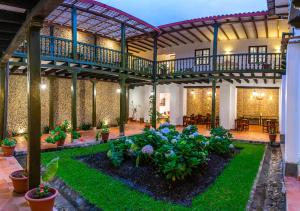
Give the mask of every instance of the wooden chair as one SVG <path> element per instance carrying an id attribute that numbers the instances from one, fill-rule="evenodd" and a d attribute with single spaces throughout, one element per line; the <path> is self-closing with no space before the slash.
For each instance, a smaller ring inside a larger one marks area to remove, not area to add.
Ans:
<path id="1" fill-rule="evenodd" d="M 249 119 L 242 119 L 242 129 L 245 131 L 249 131 Z"/>
<path id="2" fill-rule="evenodd" d="M 262 120 L 263 133 L 264 132 L 268 133 L 269 131 L 269 121 L 271 120 L 267 120 L 266 119 Z"/>

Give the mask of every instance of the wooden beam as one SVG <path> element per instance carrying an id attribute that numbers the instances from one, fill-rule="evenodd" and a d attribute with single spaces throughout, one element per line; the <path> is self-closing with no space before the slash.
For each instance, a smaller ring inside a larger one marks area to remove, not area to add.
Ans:
<path id="1" fill-rule="evenodd" d="M 253 17 L 251 18 L 254 29 L 256 38 L 258 39 L 258 32 L 256 24 L 254 18 Z"/>
<path id="2" fill-rule="evenodd" d="M 241 18 L 239 18 L 241 24 L 244 32 L 245 34 L 247 39 L 249 39 L 249 36 L 247 32 L 246 28 L 244 24 L 241 20 Z"/>
<path id="3" fill-rule="evenodd" d="M 205 36 L 205 32 L 204 34 L 200 29 L 195 26 L 195 28 L 198 32 L 199 33 L 208 41 L 211 42 L 211 40 L 206 34 Z"/>
<path id="4" fill-rule="evenodd" d="M 152 126 L 155 130 L 156 128 L 156 116 L 157 110 L 156 112 L 157 94 L 157 86 L 156 88 L 157 82 L 157 46 L 158 36 L 154 36 L 153 43 L 153 58 L 152 75 L 152 84 L 153 90 L 152 103 L 151 108 L 152 106 L 151 123 Z"/>
<path id="5" fill-rule="evenodd" d="M 71 118 L 72 128 L 73 130 L 77 130 L 77 73 L 78 72 L 74 71 L 72 73 L 72 79 L 71 96 Z"/>
<path id="6" fill-rule="evenodd" d="M 229 40 L 230 40 L 229 36 L 227 34 L 224 30 L 221 25 L 219 27 L 221 32 L 224 34 L 228 41 Z"/>
<path id="7" fill-rule="evenodd" d="M 194 41 L 189 38 L 180 31 L 177 31 L 177 35 L 178 34 L 185 39 L 191 43 L 194 43 Z M 172 26 L 171 28 L 173 29 Z"/>
<path id="8" fill-rule="evenodd" d="M 234 33 L 237 39 L 239 40 L 240 38 L 234 26 L 232 25 L 234 24 L 230 24 L 230 26 Z"/>
<path id="9" fill-rule="evenodd" d="M 168 35 L 179 42 L 183 44 L 188 44 L 186 42 L 174 35 L 170 33 L 169 35 L 168 33 Z"/>
<path id="10" fill-rule="evenodd" d="M 133 48 L 139 51 L 141 51 L 145 52 L 147 51 L 143 48 L 141 48 L 128 44 L 129 49 L 130 48 Z"/>
<path id="11" fill-rule="evenodd" d="M 215 128 L 216 126 L 216 79 L 212 79 L 212 103 L 211 118 L 211 128 Z"/>
<path id="12" fill-rule="evenodd" d="M 40 53 L 40 29 L 42 26 L 43 21 L 38 18 L 33 18 L 33 19 L 28 30 L 27 40 L 28 44 L 28 53 L 27 51 L 28 59 L 27 84 L 28 108 L 28 130 L 27 153 L 27 166 L 29 182 L 29 189 L 37 188 L 40 183 L 41 148 L 41 142 L 40 138 L 41 130 L 41 111 L 40 88 L 41 79 L 40 68 L 41 64 Z"/>
<path id="13" fill-rule="evenodd" d="M 92 125 L 95 129 L 97 127 L 96 116 L 96 99 L 97 95 L 96 88 L 96 81 L 92 81 Z"/>
<path id="14" fill-rule="evenodd" d="M 158 42 L 160 42 L 169 47 L 173 46 L 172 45 L 160 39 L 158 39 Z"/>
<path id="15" fill-rule="evenodd" d="M 204 42 L 202 40 L 189 29 L 187 29 L 187 32 L 197 40 L 200 42 Z"/>
<path id="16" fill-rule="evenodd" d="M 277 33 L 277 38 L 280 38 L 280 28 L 279 21 L 278 19 L 276 23 Z"/>
<path id="17" fill-rule="evenodd" d="M 54 112 L 55 114 L 54 107 L 54 103 L 56 103 L 55 95 L 56 93 L 54 92 L 58 90 L 53 90 L 56 88 L 55 85 L 54 77 L 49 77 L 49 128 L 52 130 L 54 130 L 55 125 L 54 118 Z"/>
<path id="18" fill-rule="evenodd" d="M 268 18 L 269 17 L 265 16 L 264 24 L 265 26 L 266 38 L 269 38 L 269 34 L 268 25 Z"/>
<path id="19" fill-rule="evenodd" d="M 120 121 L 119 130 L 120 136 L 124 136 L 125 134 L 125 127 L 126 109 L 126 79 L 125 77 L 121 77 L 120 80 L 120 87 L 121 91 L 120 96 Z"/>
<path id="20" fill-rule="evenodd" d="M 151 48 L 147 47 L 146 48 L 145 46 L 135 43 L 139 41 L 135 41 L 136 42 L 132 42 L 131 45 L 134 45 L 139 47 L 140 48 L 147 50 L 153 50 Z M 139 43 L 140 43 L 141 42 L 139 42 Z"/>
<path id="21" fill-rule="evenodd" d="M 63 0 L 39 0 L 35 6 L 30 11 L 22 25 L 18 30 L 18 32 L 10 43 L 4 54 L 2 55 L 1 62 L 7 62 L 16 49 L 20 46 L 21 42 L 23 42 L 24 38 L 25 38 L 26 32 L 34 16 L 35 17 L 39 17 L 42 19 L 47 17 Z M 28 4 L 26 3 L 28 2 L 24 1 L 22 2 Z M 10 0 L 14 3 L 15 1 Z"/>
<path id="22" fill-rule="evenodd" d="M 176 45 L 179 46 L 179 45 L 180 44 L 175 41 L 171 39 L 170 39 L 164 35 L 160 35 L 161 38 L 163 38 L 168 41 L 171 42 Z"/>
<path id="23" fill-rule="evenodd" d="M 3 10 L 0 9 L 0 23 L 5 23 L 21 25 L 25 19 L 26 17 L 26 15 L 22 13 L 18 13 L 9 11 Z"/>

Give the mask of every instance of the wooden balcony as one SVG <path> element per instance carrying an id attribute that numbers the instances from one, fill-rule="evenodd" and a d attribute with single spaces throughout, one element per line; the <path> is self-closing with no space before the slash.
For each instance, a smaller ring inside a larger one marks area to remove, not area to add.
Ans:
<path id="1" fill-rule="evenodd" d="M 214 58 L 213 56 L 199 57 L 183 58 L 171 60 L 159 61 L 157 64 L 157 76 L 160 81 L 167 79 L 173 79 L 192 78 L 193 80 L 209 78 L 216 76 L 229 78 L 225 80 L 230 80 L 238 75 L 241 78 L 266 78 L 270 77 L 276 79 L 280 77 L 285 72 L 285 68 L 282 53 L 251 54 L 234 54 L 218 55 Z M 85 43 L 78 42 L 77 47 L 77 53 L 74 59 L 72 48 L 72 41 L 67 39 L 47 36 L 41 36 L 41 60 L 55 63 L 51 67 L 58 69 L 60 73 L 64 66 L 60 67 L 54 67 L 58 62 L 76 65 L 82 67 L 83 71 L 90 68 L 94 70 L 94 73 L 100 72 L 104 75 L 112 72 L 118 74 L 125 74 L 142 78 L 151 79 L 153 65 L 153 61 L 128 54 L 125 55 L 126 64 L 124 69 L 121 64 L 122 56 L 121 51 L 119 51 Z M 23 58 L 27 57 L 27 46 L 24 42 L 14 54 L 14 58 Z M 24 63 L 16 62 L 12 65 L 25 65 Z M 252 75 L 245 76 L 246 72 Z M 272 77 L 267 75 L 272 73 Z M 47 67 L 49 72 L 49 64 Z M 215 66 L 213 64 L 215 60 Z"/>

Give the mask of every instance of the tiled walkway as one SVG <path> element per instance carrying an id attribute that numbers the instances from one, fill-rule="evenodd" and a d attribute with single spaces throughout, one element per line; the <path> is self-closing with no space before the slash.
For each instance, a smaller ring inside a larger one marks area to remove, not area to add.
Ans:
<path id="1" fill-rule="evenodd" d="M 21 170 L 22 168 L 15 158 L 13 157 L 2 157 L 0 156 L 0 207 L 0 211 L 30 211 L 30 210 L 24 197 L 24 195 L 14 193 L 13 190 L 12 183 L 9 177 L 9 174 L 17 170 Z"/>
<path id="2" fill-rule="evenodd" d="M 285 177 L 285 182 L 287 194 L 287 210 L 290 211 L 299 211 L 300 209 L 300 181 L 296 180 L 296 178 L 290 177 Z"/>
<path id="3" fill-rule="evenodd" d="M 268 142 L 269 140 L 268 134 L 262 132 L 262 128 L 259 126 L 250 126 L 249 131 L 242 131 L 244 132 L 237 131 L 230 131 L 233 135 L 234 139 L 252 141 Z M 89 131 L 81 131 L 82 138 L 76 143 L 72 143 L 70 135 L 68 135 L 65 144 L 67 146 L 73 145 L 77 145 L 89 143 L 95 143 L 96 131 L 91 130 Z M 132 135 L 142 133 L 144 128 L 144 124 L 134 122 L 130 122 L 132 123 L 127 124 L 125 130 L 125 135 Z M 25 138 L 21 136 L 17 138 L 17 144 L 16 151 L 26 151 L 27 144 Z M 44 141 L 47 135 L 42 135 L 41 149 L 57 148 L 55 144 L 49 144 Z M 110 139 L 114 139 L 119 137 L 119 127 L 115 127 L 110 129 Z M 199 128 L 200 133 L 204 135 L 209 136 L 209 130 L 207 130 L 205 126 L 201 125 L 197 127 Z M 180 126 L 176 128 L 180 131 L 184 128 Z M 279 134 L 276 140 L 279 141 Z"/>

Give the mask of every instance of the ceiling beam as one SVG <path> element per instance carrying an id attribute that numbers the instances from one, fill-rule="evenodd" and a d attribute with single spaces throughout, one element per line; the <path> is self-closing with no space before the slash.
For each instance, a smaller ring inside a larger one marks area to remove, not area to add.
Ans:
<path id="1" fill-rule="evenodd" d="M 221 25 L 219 27 L 220 31 L 224 34 L 228 41 L 229 40 L 230 40 L 229 36 L 227 34 L 224 30 Z"/>
<path id="2" fill-rule="evenodd" d="M 40 0 L 35 6 L 35 7 L 31 9 L 24 22 L 20 28 L 18 30 L 17 34 L 16 34 L 3 55 L 1 59 L 1 62 L 7 62 L 14 52 L 20 45 L 23 41 L 25 37 L 28 28 L 31 23 L 31 22 L 34 17 L 38 17 L 42 19 L 47 17 L 63 0 Z M 26 1 L 21 1 L 23 2 L 27 4 L 29 3 Z M 10 0 L 12 2 L 16 2 L 11 0 Z"/>
<path id="3" fill-rule="evenodd" d="M 178 34 L 185 39 L 191 43 L 194 43 L 194 41 L 189 38 L 181 32 L 179 31 L 176 33 Z"/>
<path id="4" fill-rule="evenodd" d="M 230 24 L 230 26 L 234 33 L 237 39 L 239 40 L 240 38 L 234 26 L 232 25 L 234 24 Z"/>
<path id="5" fill-rule="evenodd" d="M 183 44 L 188 44 L 186 42 L 181 39 L 170 33 L 168 35 L 177 41 Z"/>
<path id="6" fill-rule="evenodd" d="M 158 39 L 158 42 L 160 42 L 169 47 L 173 46 L 172 45 L 160 39 L 160 36 Z"/>
<path id="7" fill-rule="evenodd" d="M 204 42 L 202 40 L 189 29 L 187 29 L 187 32 L 197 40 L 200 42 Z"/>
<path id="8" fill-rule="evenodd" d="M 268 24 L 267 20 L 268 18 L 266 15 L 264 22 L 265 30 L 266 34 L 266 38 L 269 38 L 269 33 Z"/>
<path id="9" fill-rule="evenodd" d="M 142 45 L 136 43 L 137 41 L 133 42 L 131 42 L 131 45 L 137 46 L 142 49 L 145 49 L 147 51 L 148 50 L 152 50 L 152 48 L 149 48 Z"/>
<path id="10" fill-rule="evenodd" d="M 258 32 L 256 24 L 254 19 L 252 16 L 251 20 L 252 18 L 252 22 L 254 29 L 256 38 L 258 39 Z"/>
<path id="11" fill-rule="evenodd" d="M 195 28 L 199 34 L 200 33 L 207 41 L 211 42 L 211 39 L 200 30 L 199 28 L 195 27 Z"/>
<path id="12" fill-rule="evenodd" d="M 241 18 L 238 19 L 242 22 L 240 22 L 242 26 L 242 27 L 247 39 L 249 39 L 249 36 L 246 28 L 244 24 L 241 20 Z"/>
<path id="13" fill-rule="evenodd" d="M 147 51 L 143 48 L 138 47 L 128 44 L 129 49 L 130 48 L 133 48 L 140 51 L 146 52 Z"/>
<path id="14" fill-rule="evenodd" d="M 159 37 L 163 38 L 168 41 L 171 42 L 176 45 L 179 46 L 179 43 L 178 43 L 172 39 L 169 38 L 164 35 L 160 35 Z"/>

